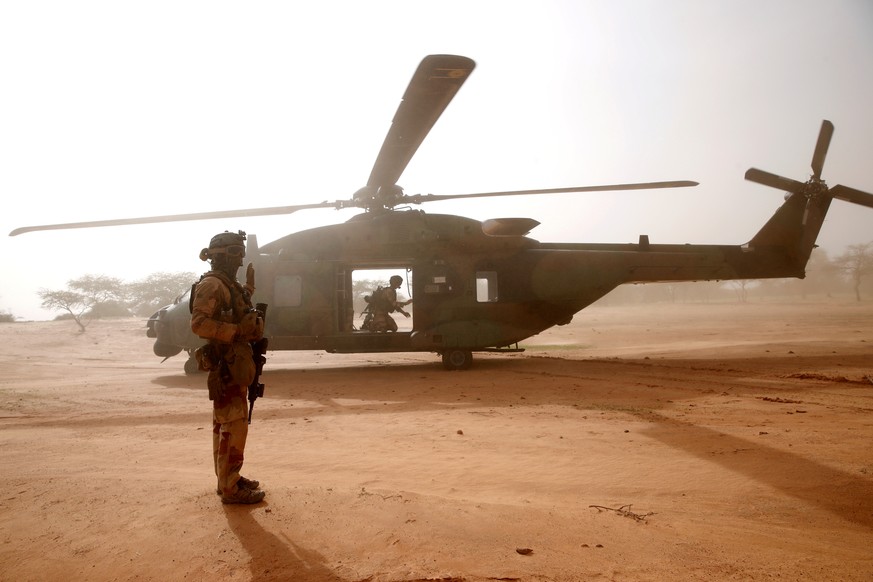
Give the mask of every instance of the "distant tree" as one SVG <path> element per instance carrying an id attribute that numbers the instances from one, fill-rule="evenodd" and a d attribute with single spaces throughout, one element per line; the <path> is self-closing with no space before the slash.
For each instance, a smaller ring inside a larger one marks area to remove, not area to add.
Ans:
<path id="1" fill-rule="evenodd" d="M 722 286 L 722 283 L 718 281 L 697 281 L 693 282 L 683 282 L 676 284 L 677 289 L 681 289 L 681 296 L 683 301 L 688 302 L 705 302 L 722 301 L 727 292 Z"/>
<path id="2" fill-rule="evenodd" d="M 92 305 L 88 301 L 84 295 L 78 292 L 67 290 L 55 290 L 41 289 L 38 294 L 42 300 L 42 307 L 51 310 L 63 310 L 67 312 L 79 327 L 80 332 L 84 333 L 87 326 L 90 321 L 85 315 Z"/>
<path id="3" fill-rule="evenodd" d="M 873 272 L 873 241 L 867 243 L 850 245 L 844 254 L 836 258 L 834 262 L 840 269 L 851 281 L 857 301 L 861 301 L 860 289 L 863 277 Z"/>
<path id="4" fill-rule="evenodd" d="M 742 279 L 735 280 L 732 280 L 727 283 L 735 290 L 739 303 L 748 303 L 748 294 L 749 288 L 757 282 L 756 280 Z"/>
<path id="5" fill-rule="evenodd" d="M 134 314 L 142 316 L 150 315 L 165 305 L 174 303 L 175 299 L 191 287 L 192 283 L 197 282 L 197 275 L 192 272 L 155 272 L 142 279 L 126 284 L 124 288 L 127 299 L 127 305 Z"/>
<path id="6" fill-rule="evenodd" d="M 802 297 L 806 298 L 808 294 L 828 295 L 840 292 L 845 285 L 839 276 L 840 267 L 834 263 L 823 249 L 814 249 L 806 266 L 806 278 L 791 280 L 799 290 Z"/>
<path id="7" fill-rule="evenodd" d="M 828 296 L 841 292 L 845 286 L 843 279 L 839 276 L 839 270 L 829 258 L 825 250 L 816 247 L 812 252 L 806 265 L 804 278 L 778 278 L 761 280 L 756 288 L 756 296 L 768 297 L 782 297 L 799 296 L 803 299 L 813 296 Z"/>
<path id="8" fill-rule="evenodd" d="M 42 289 L 37 293 L 42 300 L 42 307 L 51 310 L 61 310 L 66 311 L 79 327 L 80 333 L 84 333 L 88 324 L 110 305 L 116 306 L 124 304 L 124 287 L 120 279 L 99 275 L 86 275 L 81 278 L 70 280 L 66 290 L 54 290 Z"/>
<path id="9" fill-rule="evenodd" d="M 0 312 L 0 323 L 11 323 L 16 321 L 16 317 L 4 310 Z"/>

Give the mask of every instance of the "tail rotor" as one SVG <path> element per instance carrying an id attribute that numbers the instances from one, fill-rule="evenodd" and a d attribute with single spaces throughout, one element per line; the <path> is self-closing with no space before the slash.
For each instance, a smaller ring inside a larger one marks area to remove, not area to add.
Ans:
<path id="1" fill-rule="evenodd" d="M 873 208 L 873 195 L 856 189 L 840 185 L 836 185 L 829 188 L 826 183 L 821 177 L 824 164 L 834 130 L 834 125 L 828 120 L 823 120 L 811 163 L 812 174 L 806 182 L 799 181 L 754 168 L 750 168 L 745 175 L 745 179 L 754 182 L 779 189 L 790 193 L 804 196 L 809 200 L 822 197 L 834 198 Z"/>

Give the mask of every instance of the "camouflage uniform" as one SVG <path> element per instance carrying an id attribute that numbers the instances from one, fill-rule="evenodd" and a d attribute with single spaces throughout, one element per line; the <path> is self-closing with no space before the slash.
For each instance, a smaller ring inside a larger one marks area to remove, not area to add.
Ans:
<path id="1" fill-rule="evenodd" d="M 381 296 L 374 301 L 373 306 L 373 317 L 371 327 L 373 331 L 389 331 L 396 332 L 399 327 L 390 314 L 396 310 L 397 306 L 397 297 L 396 290 L 390 287 L 379 289 Z"/>
<path id="2" fill-rule="evenodd" d="M 241 479 L 240 472 L 243 464 L 248 428 L 247 420 L 248 410 L 247 392 L 248 384 L 244 385 L 234 382 L 226 362 L 243 343 L 251 354 L 248 338 L 243 342 L 240 338 L 240 323 L 252 307 L 250 293 L 241 284 L 218 271 L 210 271 L 204 275 L 196 286 L 192 303 L 191 329 L 199 336 L 207 339 L 213 355 L 207 382 L 210 398 L 213 402 L 213 452 L 215 473 L 218 481 L 218 489 L 223 499 L 232 499 L 238 492 L 240 483 L 258 483 Z"/>
<path id="3" fill-rule="evenodd" d="M 402 278 L 398 276 L 392 276 L 388 287 L 378 289 L 371 300 L 372 318 L 370 326 L 370 331 L 385 332 L 390 331 L 395 333 L 398 329 L 398 325 L 390 314 L 394 312 L 402 313 L 405 317 L 409 317 L 408 313 L 401 308 L 412 301 L 398 302 L 396 289 L 402 284 Z"/>

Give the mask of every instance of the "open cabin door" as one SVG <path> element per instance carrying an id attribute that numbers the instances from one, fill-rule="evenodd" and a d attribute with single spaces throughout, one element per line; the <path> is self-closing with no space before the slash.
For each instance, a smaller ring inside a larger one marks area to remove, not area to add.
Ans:
<path id="1" fill-rule="evenodd" d="M 413 298 L 413 272 L 411 266 L 401 266 L 389 268 L 382 267 L 359 266 L 349 270 L 349 277 L 348 282 L 351 292 L 346 296 L 352 307 L 352 329 L 361 333 L 371 333 L 363 331 L 362 327 L 367 315 L 368 305 L 366 298 L 371 297 L 380 288 L 389 288 L 389 281 L 392 276 L 400 276 L 403 280 L 400 288 L 396 290 L 397 299 L 402 302 Z M 414 309 L 414 302 L 402 308 L 410 315 L 409 319 L 399 312 L 389 314 L 398 327 L 397 333 L 411 333 L 413 329 Z M 346 307 L 338 300 L 338 310 Z"/>

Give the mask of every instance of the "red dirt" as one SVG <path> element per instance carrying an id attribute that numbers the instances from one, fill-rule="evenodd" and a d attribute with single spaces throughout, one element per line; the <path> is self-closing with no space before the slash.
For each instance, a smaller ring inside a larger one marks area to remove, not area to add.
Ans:
<path id="1" fill-rule="evenodd" d="M 335 355 L 312 352 L 271 352 L 264 377 L 267 396 L 256 403 L 243 474 L 261 481 L 268 498 L 257 506 L 223 506 L 215 493 L 211 462 L 210 409 L 203 376 L 185 377 L 180 356 L 160 364 L 139 320 L 97 321 L 81 336 L 70 321 L 1 324 L 7 342 L 0 355 L 0 455 L 4 467 L 0 497 L 0 580 L 296 580 L 300 581 L 527 580 L 873 580 L 873 369 L 873 303 L 808 303 L 794 305 L 686 305 L 589 308 L 572 323 L 532 338 L 523 354 L 477 354 L 471 371 L 446 372 L 433 354 Z"/>

